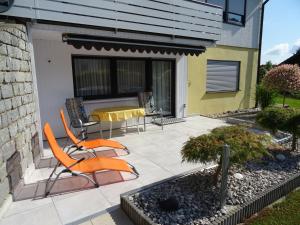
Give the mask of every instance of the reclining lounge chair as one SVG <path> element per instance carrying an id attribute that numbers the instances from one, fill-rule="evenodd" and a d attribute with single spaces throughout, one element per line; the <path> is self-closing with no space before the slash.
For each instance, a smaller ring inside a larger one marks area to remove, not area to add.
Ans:
<path id="1" fill-rule="evenodd" d="M 128 153 L 129 155 L 129 151 L 126 146 L 123 145 L 116 141 L 111 140 L 101 139 L 85 140 L 87 139 L 80 140 L 77 138 L 69 128 L 66 121 L 63 110 L 60 110 L 60 113 L 61 119 L 67 135 L 71 140 L 74 144 L 74 145 L 70 147 L 75 147 L 78 149 L 76 150 L 88 149 L 92 149 L 92 150 L 99 147 L 109 147 L 118 149 L 122 149 Z"/>
<path id="2" fill-rule="evenodd" d="M 45 194 L 45 198 L 49 194 L 55 183 L 59 177 L 63 173 L 70 173 L 74 176 L 82 176 L 86 178 L 93 183 L 95 187 L 99 187 L 99 186 L 95 178 L 95 173 L 99 171 L 103 171 L 107 170 L 127 172 L 135 175 L 137 179 L 139 175 L 135 168 L 124 160 L 118 159 L 101 157 L 97 157 L 86 159 L 85 158 L 77 159 L 72 158 L 65 152 L 63 150 L 58 144 L 50 126 L 47 122 L 44 127 L 44 133 L 51 149 L 55 157 L 59 161 L 49 177 L 46 183 Z M 58 173 L 52 184 L 48 187 L 49 183 L 57 168 L 57 167 L 61 165 L 65 167 L 65 169 Z M 86 174 L 93 174 L 92 179 Z"/>

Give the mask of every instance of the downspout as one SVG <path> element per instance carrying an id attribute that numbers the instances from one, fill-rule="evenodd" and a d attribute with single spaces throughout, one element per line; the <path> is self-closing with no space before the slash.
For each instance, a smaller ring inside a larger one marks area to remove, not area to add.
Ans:
<path id="1" fill-rule="evenodd" d="M 261 18 L 260 25 L 259 46 L 258 58 L 257 67 L 257 79 L 256 84 L 259 84 L 260 80 L 259 79 L 259 73 L 261 57 L 262 45 L 263 30 L 264 22 L 264 13 L 266 4 L 271 0 L 265 0 L 262 5 Z M 258 105 L 258 103 L 256 99 L 255 107 L 259 106 Z"/>

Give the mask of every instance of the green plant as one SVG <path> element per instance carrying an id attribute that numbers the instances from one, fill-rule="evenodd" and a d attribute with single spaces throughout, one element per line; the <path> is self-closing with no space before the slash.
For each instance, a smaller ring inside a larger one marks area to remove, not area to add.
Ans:
<path id="1" fill-rule="evenodd" d="M 300 115 L 300 111 L 294 108 L 285 108 L 273 107 L 269 107 L 264 110 L 258 113 L 256 117 L 256 121 L 258 124 L 274 133 L 280 130 L 288 132 L 290 132 L 293 136 L 292 146 L 292 150 L 296 149 L 297 138 L 299 135 Z"/>
<path id="2" fill-rule="evenodd" d="M 275 91 L 283 95 L 283 107 L 285 103 L 285 99 L 286 95 L 296 93 L 300 91 L 300 69 L 298 65 L 291 65 L 285 64 L 274 68 L 269 71 L 264 77 L 262 81 L 262 83 L 267 89 L 271 91 Z"/>
<path id="3" fill-rule="evenodd" d="M 269 106 L 274 105 L 276 96 L 277 96 L 277 93 L 274 91 L 266 89 L 262 84 L 258 84 L 256 90 L 256 99 L 259 104 L 261 107 L 263 109 Z"/>
<path id="4" fill-rule="evenodd" d="M 204 163 L 212 161 L 218 161 L 218 167 L 216 171 L 214 179 L 216 185 L 218 178 L 221 168 L 221 157 L 223 146 L 227 143 L 230 147 L 230 165 L 235 164 L 242 164 L 249 160 L 258 159 L 267 154 L 268 156 L 267 147 L 270 143 L 270 138 L 265 135 L 261 135 L 251 132 L 244 127 L 240 126 L 226 126 L 213 129 L 211 133 L 203 135 L 196 137 L 192 137 L 186 142 L 181 151 L 183 161 L 192 162 L 199 162 Z"/>

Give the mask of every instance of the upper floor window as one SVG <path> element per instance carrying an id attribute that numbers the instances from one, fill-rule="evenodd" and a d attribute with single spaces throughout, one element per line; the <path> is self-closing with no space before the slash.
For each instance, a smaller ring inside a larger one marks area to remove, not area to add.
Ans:
<path id="1" fill-rule="evenodd" d="M 224 12 L 224 21 L 231 24 L 239 25 L 243 25 L 245 24 L 246 4 L 246 0 L 206 0 L 207 2 L 208 3 L 221 6 L 223 8 Z"/>

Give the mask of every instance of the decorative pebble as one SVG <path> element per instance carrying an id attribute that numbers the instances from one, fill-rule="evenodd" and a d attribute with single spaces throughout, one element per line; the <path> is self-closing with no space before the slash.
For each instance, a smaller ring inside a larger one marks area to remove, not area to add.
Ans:
<path id="1" fill-rule="evenodd" d="M 243 175 L 239 173 L 235 173 L 234 176 L 236 179 L 241 180 L 245 177 Z"/>
<path id="2" fill-rule="evenodd" d="M 277 154 L 276 157 L 279 161 L 283 161 L 287 158 L 282 154 Z"/>

